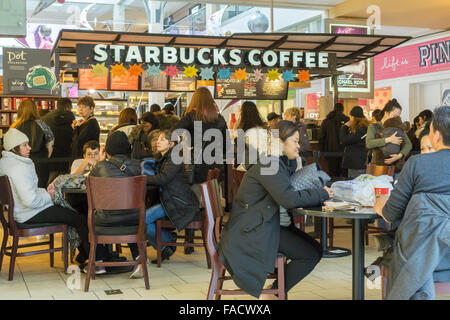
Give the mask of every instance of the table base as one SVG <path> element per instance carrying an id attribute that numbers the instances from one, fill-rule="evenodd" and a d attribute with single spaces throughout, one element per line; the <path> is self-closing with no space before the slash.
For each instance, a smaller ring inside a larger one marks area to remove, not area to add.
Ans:
<path id="1" fill-rule="evenodd" d="M 352 252 L 350 249 L 339 247 L 327 247 L 323 252 L 322 258 L 336 258 L 348 256 L 352 254 Z"/>

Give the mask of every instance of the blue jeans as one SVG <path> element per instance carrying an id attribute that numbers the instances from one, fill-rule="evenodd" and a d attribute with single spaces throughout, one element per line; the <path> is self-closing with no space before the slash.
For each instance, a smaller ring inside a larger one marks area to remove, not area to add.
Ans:
<path id="1" fill-rule="evenodd" d="M 166 217 L 164 210 L 160 204 L 147 208 L 146 213 L 147 237 L 150 244 L 156 249 L 156 220 Z M 161 233 L 161 238 L 163 242 L 170 242 L 172 239 L 172 233 L 162 228 Z M 164 247 L 161 248 L 164 249 Z"/>

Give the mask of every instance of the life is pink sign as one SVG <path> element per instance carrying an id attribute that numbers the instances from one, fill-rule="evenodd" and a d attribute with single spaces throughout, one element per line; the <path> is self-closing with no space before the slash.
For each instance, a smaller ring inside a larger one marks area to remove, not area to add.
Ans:
<path id="1" fill-rule="evenodd" d="M 426 42 L 392 49 L 374 57 L 374 80 L 376 81 L 428 73 L 441 71 L 450 70 L 450 37 L 448 37 Z"/>

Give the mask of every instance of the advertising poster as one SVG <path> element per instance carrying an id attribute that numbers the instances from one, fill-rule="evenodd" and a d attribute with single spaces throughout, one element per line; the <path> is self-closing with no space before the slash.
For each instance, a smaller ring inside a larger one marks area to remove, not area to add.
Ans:
<path id="1" fill-rule="evenodd" d="M 127 91 L 136 91 L 138 90 L 139 80 L 139 76 L 132 75 L 131 76 L 129 71 L 126 71 L 123 75 L 119 76 L 116 76 L 111 73 L 110 74 L 111 79 L 110 84 L 110 89 L 112 90 Z"/>
<path id="2" fill-rule="evenodd" d="M 18 48 L 4 48 L 3 53 L 3 80 L 4 94 L 31 95 L 50 95 L 56 88 L 58 83 L 55 75 L 51 68 L 51 59 L 49 50 L 30 49 Z"/>
<path id="3" fill-rule="evenodd" d="M 339 98 L 373 98 L 373 64 L 372 59 L 367 59 L 338 69 L 338 71 L 344 72 L 344 74 L 338 76 L 337 79 L 339 94 Z M 327 19 L 327 29 L 329 33 L 336 34 L 363 35 L 371 34 L 371 31 L 365 20 L 359 22 L 344 20 L 333 20 Z M 333 91 L 331 79 L 329 81 L 328 90 Z"/>
<path id="4" fill-rule="evenodd" d="M 288 85 L 289 83 L 282 80 L 278 80 L 270 81 L 265 74 L 258 81 L 253 74 L 249 74 L 245 80 L 238 80 L 234 78 L 224 79 L 216 79 L 215 91 L 214 95 L 215 99 L 235 99 L 258 100 L 283 100 L 287 98 Z"/>
<path id="5" fill-rule="evenodd" d="M 154 76 L 150 77 L 147 71 L 143 71 L 142 73 L 141 80 L 141 90 L 144 91 L 167 91 L 168 87 L 168 77 L 163 73 L 160 74 L 160 76 Z"/>
<path id="6" fill-rule="evenodd" d="M 108 88 L 108 76 L 99 76 L 95 77 L 94 78 L 92 69 L 79 69 L 79 88 L 83 90 L 95 89 L 98 90 L 107 90 Z"/>
<path id="7" fill-rule="evenodd" d="M 190 78 L 185 75 L 181 73 L 177 74 L 179 75 L 170 78 L 169 83 L 169 91 L 184 92 L 191 91 L 195 91 L 196 87 L 196 77 Z"/>

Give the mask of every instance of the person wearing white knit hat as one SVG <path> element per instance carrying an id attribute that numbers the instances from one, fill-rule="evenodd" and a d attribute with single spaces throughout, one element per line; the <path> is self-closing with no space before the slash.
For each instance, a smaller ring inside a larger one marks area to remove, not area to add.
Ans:
<path id="1" fill-rule="evenodd" d="M 10 151 L 14 148 L 19 147 L 23 144 L 25 145 L 23 147 L 28 144 L 29 140 L 27 136 L 25 134 L 18 130 L 14 128 L 10 128 L 3 138 L 4 142 L 3 146 L 6 151 Z M 31 149 L 28 145 L 29 151 L 28 149 L 28 156 Z"/>
<path id="2" fill-rule="evenodd" d="M 53 204 L 53 198 L 54 190 L 49 190 L 52 194 L 43 188 L 38 188 L 38 178 L 34 164 L 30 156 L 31 149 L 28 137 L 18 129 L 10 128 L 3 138 L 3 148 L 2 155 L 0 159 L 0 176 L 7 175 L 10 182 L 14 200 L 14 220 L 19 224 L 36 224 L 47 223 L 64 224 L 74 227 L 80 236 L 83 255 L 88 254 L 89 250 L 87 220 L 82 216 L 66 208 Z"/>

